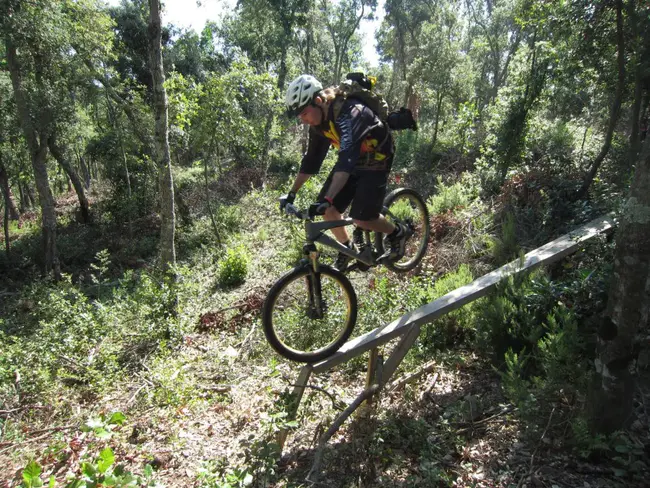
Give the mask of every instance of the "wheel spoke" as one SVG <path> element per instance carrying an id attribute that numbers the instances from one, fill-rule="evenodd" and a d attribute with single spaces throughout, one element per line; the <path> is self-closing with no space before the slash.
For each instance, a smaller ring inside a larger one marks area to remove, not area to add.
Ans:
<path id="1" fill-rule="evenodd" d="M 429 226 L 428 213 L 425 202 L 416 192 L 406 189 L 401 189 L 387 197 L 386 205 L 388 209 L 386 216 L 387 220 L 394 222 L 398 221 L 409 226 L 409 231 L 412 235 L 407 239 L 404 256 L 399 261 L 388 263 L 388 267 L 396 271 L 407 271 L 413 269 L 420 261 L 426 252 L 430 230 Z M 380 243 L 381 248 L 386 249 L 390 246 L 385 237 Z"/>
<path id="2" fill-rule="evenodd" d="M 289 282 L 278 293 L 271 316 L 271 322 L 277 338 L 284 347 L 297 351 L 310 353 L 326 348 L 341 338 L 349 324 L 352 314 L 352 303 L 344 286 L 333 276 L 321 273 L 321 308 L 320 313 L 311 307 L 310 292 L 303 275 Z"/>

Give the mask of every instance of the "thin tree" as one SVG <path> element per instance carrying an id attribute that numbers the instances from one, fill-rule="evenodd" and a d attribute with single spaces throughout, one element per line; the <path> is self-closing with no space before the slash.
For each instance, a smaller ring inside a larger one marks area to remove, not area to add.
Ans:
<path id="1" fill-rule="evenodd" d="M 155 134 L 154 153 L 159 172 L 159 181 L 161 208 L 161 265 L 163 269 L 168 270 L 176 264 L 175 244 L 175 211 L 173 181 L 168 134 L 168 103 L 164 84 L 165 78 L 163 69 L 161 35 L 161 6 L 159 0 L 149 0 L 150 13 L 148 34 L 149 38 L 149 49 L 153 82 L 153 91 L 155 126 Z"/>
<path id="2" fill-rule="evenodd" d="M 44 261 L 44 270 L 46 274 L 53 273 L 56 279 L 60 279 L 60 267 L 56 245 L 57 226 L 54 200 L 49 183 L 46 162 L 48 152 L 47 135 L 43 130 L 38 131 L 31 120 L 29 97 L 23 83 L 23 75 L 15 44 L 9 29 L 5 29 L 4 35 L 5 39 L 7 63 L 10 73 L 19 120 L 29 149 L 34 177 L 37 187 L 42 214 L 42 226 Z M 41 119 L 39 126 L 43 127 L 47 125 Z M 45 117 L 44 113 L 40 110 L 40 118 Z M 38 59 L 34 59 L 37 64 Z"/>
<path id="3" fill-rule="evenodd" d="M 19 214 L 14 202 L 11 196 L 11 192 L 9 182 L 8 174 L 6 169 L 2 161 L 0 159 L 0 189 L 2 193 L 4 200 L 5 205 L 8 212 L 8 218 L 11 220 L 19 220 Z"/>
<path id="4" fill-rule="evenodd" d="M 591 168 L 585 177 L 582 185 L 577 195 L 577 199 L 581 199 L 585 197 L 601 165 L 608 153 L 610 148 L 615 128 L 620 114 L 625 84 L 625 44 L 623 27 L 622 0 L 616 0 L 617 52 L 618 75 L 617 84 L 613 102 L 611 108 L 609 121 L 604 143 L 599 153 L 592 164 Z"/>
<path id="5" fill-rule="evenodd" d="M 85 191 L 83 183 L 77 172 L 66 155 L 66 148 L 59 145 L 55 132 L 54 130 L 48 138 L 47 144 L 52 155 L 66 174 L 69 179 L 69 183 L 71 181 L 79 200 L 82 222 L 89 223 L 90 219 L 89 204 Z"/>

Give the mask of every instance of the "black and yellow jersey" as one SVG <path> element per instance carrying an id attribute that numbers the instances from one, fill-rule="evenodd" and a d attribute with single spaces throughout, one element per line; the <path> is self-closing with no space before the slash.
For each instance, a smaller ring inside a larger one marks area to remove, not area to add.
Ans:
<path id="1" fill-rule="evenodd" d="M 334 107 L 336 102 L 330 104 L 327 120 L 317 127 L 310 127 L 308 148 L 301 162 L 300 172 L 307 174 L 317 174 L 320 169 L 330 146 L 334 146 L 338 151 L 338 160 L 333 171 L 341 171 L 349 173 L 354 173 L 358 171 L 390 171 L 394 153 L 394 146 L 391 133 L 369 107 L 357 100 L 350 98 L 344 100 L 336 118 L 334 114 Z"/>

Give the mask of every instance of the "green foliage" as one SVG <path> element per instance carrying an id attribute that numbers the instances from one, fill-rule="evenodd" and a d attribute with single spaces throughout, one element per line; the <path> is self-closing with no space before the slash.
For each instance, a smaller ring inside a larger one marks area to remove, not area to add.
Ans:
<path id="1" fill-rule="evenodd" d="M 598 264 L 606 261 L 607 248 L 596 244 L 579 259 L 580 266 L 574 267 L 572 260 L 564 264 L 564 274 L 552 281 L 541 271 L 517 278 L 511 278 L 477 306 L 475 313 L 477 336 L 476 348 L 492 355 L 493 362 L 501 372 L 503 388 L 507 398 L 519 407 L 519 415 L 526 420 L 527 427 L 537 432 L 544 427 L 543 422 L 550 414 L 552 406 L 556 407 L 554 416 L 576 423 L 574 445 L 589 446 L 589 436 L 580 434 L 580 421 L 573 419 L 581 413 L 568 407 L 586 397 L 590 372 L 585 321 L 603 307 L 609 268 Z M 557 405 L 566 405 L 561 410 Z"/>
<path id="2" fill-rule="evenodd" d="M 530 429 L 541 428 L 540 412 L 545 412 L 557 401 L 586 393 L 588 370 L 584 356 L 584 342 L 578 331 L 575 313 L 559 305 L 549 313 L 540 330 L 536 330 L 532 333 L 541 335 L 529 351 L 524 347 L 518 353 L 511 349 L 506 352 L 504 370 L 501 375 L 503 388 L 507 398 L 520 408 L 519 415 L 528 420 Z M 564 414 L 560 411 L 558 417 Z"/>
<path id="3" fill-rule="evenodd" d="M 109 187 L 110 198 L 102 202 L 103 211 L 101 212 L 106 220 L 124 224 L 133 219 L 150 215 L 154 208 L 158 196 L 157 169 L 150 157 L 145 154 L 122 153 L 117 133 L 109 132 L 90 141 L 88 149 L 91 156 L 102 162 L 103 175 Z M 124 151 L 128 151 L 131 144 L 137 147 L 135 140 L 123 144 L 128 144 Z M 129 197 L 129 185 L 131 192 Z"/>
<path id="4" fill-rule="evenodd" d="M 228 287 L 240 285 L 245 281 L 248 270 L 249 258 L 246 250 L 242 245 L 227 249 L 224 257 L 218 262 L 218 270 L 219 281 L 222 286 Z"/>
<path id="5" fill-rule="evenodd" d="M 222 158 L 226 155 L 234 158 L 243 166 L 258 166 L 267 144 L 265 131 L 268 117 L 277 113 L 280 109 L 279 100 L 272 78 L 267 74 L 256 74 L 244 56 L 236 62 L 232 64 L 228 72 L 221 74 L 211 73 L 198 89 L 197 103 L 198 109 L 192 123 L 196 133 L 196 140 L 204 149 L 209 158 Z"/>
<path id="6" fill-rule="evenodd" d="M 106 446 L 102 448 L 96 457 L 92 454 L 93 450 L 83 451 L 83 456 L 79 460 L 78 472 L 82 475 L 69 478 L 64 488 L 93 488 L 99 486 L 121 488 L 131 487 L 164 488 L 153 479 L 153 467 L 148 464 L 144 467 L 144 476 L 136 476 L 126 470 L 122 465 L 116 464 L 117 459 L 111 447 Z M 105 440 L 111 437 L 113 427 L 124 424 L 126 417 L 120 412 L 115 412 L 109 418 L 102 414 L 99 418 L 89 419 L 81 430 L 85 432 L 93 432 L 96 438 L 100 440 Z M 20 488 L 39 488 L 44 486 L 41 479 L 42 467 L 35 461 L 30 461 L 23 470 L 23 481 Z M 52 488 L 59 486 L 56 482 L 55 477 L 51 474 L 47 487 Z M 90 447 L 96 447 L 95 443 L 91 442 Z"/>
<path id="7" fill-rule="evenodd" d="M 398 316 L 402 313 L 406 313 L 443 296 L 448 293 L 473 281 L 473 276 L 468 265 L 462 264 L 455 272 L 449 273 L 434 282 L 428 278 L 420 277 L 412 277 L 408 286 L 401 286 L 394 281 L 391 276 L 383 276 L 376 278 L 368 296 L 359 298 L 370 305 L 360 307 L 360 317 L 357 321 L 361 324 L 369 324 L 369 328 L 375 328 L 376 324 L 386 322 L 388 318 Z M 444 350 L 450 347 L 464 342 L 473 335 L 474 303 L 465 306 L 438 319 L 435 323 L 423 328 L 417 346 L 414 350 L 416 360 L 430 356 L 432 352 Z"/>
<path id="8" fill-rule="evenodd" d="M 216 210 L 216 216 L 219 229 L 221 235 L 234 234 L 238 232 L 242 228 L 243 222 L 243 212 L 240 205 L 221 205 Z"/>
<path id="9" fill-rule="evenodd" d="M 21 392 L 22 397 L 45 401 L 59 389 L 80 388 L 89 392 L 97 392 L 112 385 L 119 374 L 135 366 L 140 367 L 141 355 L 177 342 L 187 328 L 193 326 L 193 310 L 185 308 L 195 292 L 195 283 L 185 278 L 185 270 L 178 269 L 179 281 L 171 283 L 145 272 L 138 274 L 129 271 L 114 287 L 109 297 L 107 288 L 100 299 L 90 299 L 80 286 L 72 283 L 69 277 L 57 283 L 39 282 L 25 290 L 12 315 L 0 323 L 0 347 L 4 351 L 0 364 L 0 396 L 9 399 L 14 397 L 13 380 L 17 374 L 24 382 Z"/>
<path id="10" fill-rule="evenodd" d="M 144 469 L 144 477 L 136 476 L 125 470 L 123 466 L 115 464 L 116 458 L 111 447 L 104 447 L 95 459 L 86 454 L 81 462 L 80 468 L 81 476 L 73 479 L 66 483 L 65 488 L 92 488 L 97 486 L 121 488 L 133 487 L 162 488 L 153 478 L 153 468 L 148 463 Z M 20 488 L 39 488 L 44 486 L 40 477 L 42 469 L 37 462 L 31 461 L 22 472 L 23 479 Z M 51 474 L 47 487 L 54 488 L 58 486 L 55 477 Z"/>
<path id="11" fill-rule="evenodd" d="M 480 350 L 492 352 L 495 363 L 500 364 L 506 352 L 511 349 L 518 355 L 525 349 L 531 351 L 542 336 L 544 331 L 542 324 L 543 320 L 553 308 L 556 302 L 551 281 L 542 272 L 535 272 L 528 277 L 511 277 L 497 286 L 497 291 L 492 294 L 477 307 L 477 320 L 476 327 Z"/>
<path id="12" fill-rule="evenodd" d="M 234 468 L 228 467 L 226 461 L 217 460 L 215 461 L 209 461 L 205 462 L 198 472 L 197 479 L 199 488 L 243 488 L 253 485 L 253 477 L 246 468 Z"/>
<path id="13" fill-rule="evenodd" d="M 456 117 L 451 120 L 442 135 L 445 146 L 454 148 L 462 155 L 467 155 L 473 150 L 477 143 L 476 139 L 477 135 L 475 129 L 476 122 L 480 114 L 475 102 L 469 101 L 462 103 L 456 108 L 457 112 Z"/>
<path id="14" fill-rule="evenodd" d="M 474 321 L 474 311 L 478 302 L 472 302 L 453 312 L 446 314 L 430 326 L 423 329 L 419 343 L 419 353 L 425 355 L 434 350 L 443 350 L 454 345 L 461 344 L 473 335 Z M 468 265 L 463 263 L 456 271 L 447 274 L 435 281 L 434 285 L 428 287 L 430 295 L 424 303 L 437 299 L 473 281 L 474 277 Z"/>
<path id="15" fill-rule="evenodd" d="M 477 195 L 476 188 L 469 173 L 464 173 L 460 180 L 450 185 L 445 185 L 439 175 L 437 181 L 437 193 L 431 196 L 427 201 L 427 206 L 431 215 L 435 215 L 457 210 L 457 209 L 468 206 Z"/>
<path id="16" fill-rule="evenodd" d="M 402 131 L 395 134 L 395 144 L 396 150 L 394 168 L 398 170 L 402 169 L 409 168 L 418 163 L 422 163 L 428 159 L 428 153 L 423 157 L 421 155 L 421 151 L 426 151 L 426 153 L 430 152 L 430 144 L 425 145 L 420 143 L 417 134 L 409 130 L 407 131 Z"/>
<path id="17" fill-rule="evenodd" d="M 126 419 L 125 415 L 121 412 L 114 412 L 109 416 L 103 413 L 102 413 L 97 417 L 89 418 L 81 428 L 82 432 L 92 432 L 99 439 L 110 439 L 113 435 L 113 430 L 114 428 L 122 425 Z"/>
<path id="18" fill-rule="evenodd" d="M 531 391 L 531 383 L 527 380 L 526 367 L 529 357 L 523 349 L 520 353 L 514 352 L 511 348 L 504 354 L 504 370 L 501 375 L 502 385 L 503 390 L 507 398 L 522 409 L 525 415 L 530 415 L 530 409 L 534 406 L 535 398 Z"/>
<path id="19" fill-rule="evenodd" d="M 556 171 L 569 175 L 576 170 L 577 163 L 581 160 L 595 156 L 590 150 L 586 155 L 584 149 L 591 150 L 591 144 L 586 148 L 582 147 L 582 137 L 586 138 L 592 131 L 572 123 L 568 123 L 560 119 L 550 120 L 545 117 L 537 116 L 531 120 L 531 129 L 529 137 L 529 157 L 536 167 L 552 168 Z"/>
<path id="20" fill-rule="evenodd" d="M 30 461 L 23 470 L 22 475 L 23 480 L 20 486 L 22 488 L 39 488 L 44 486 L 44 485 L 40 477 L 42 470 L 41 466 L 35 461 Z M 55 486 L 54 481 L 54 476 L 50 475 L 50 480 L 48 486 L 51 487 Z"/>
<path id="21" fill-rule="evenodd" d="M 488 248 L 494 260 L 497 265 L 503 265 L 516 257 L 520 253 L 520 248 L 518 244 L 514 218 L 511 214 L 507 214 L 501 226 L 501 232 L 499 237 L 493 237 L 488 240 Z"/>

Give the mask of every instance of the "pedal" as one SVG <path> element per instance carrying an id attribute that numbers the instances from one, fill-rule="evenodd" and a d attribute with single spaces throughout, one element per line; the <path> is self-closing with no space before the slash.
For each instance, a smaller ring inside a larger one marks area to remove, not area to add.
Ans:
<path id="1" fill-rule="evenodd" d="M 383 254 L 376 258 L 376 262 L 379 263 L 383 263 L 390 258 L 390 250 L 388 250 L 383 253 Z"/>

